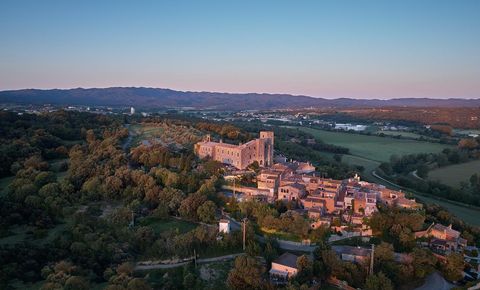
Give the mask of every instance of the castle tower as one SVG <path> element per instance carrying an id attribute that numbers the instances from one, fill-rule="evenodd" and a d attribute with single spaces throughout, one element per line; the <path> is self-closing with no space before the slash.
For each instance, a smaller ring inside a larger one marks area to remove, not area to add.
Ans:
<path id="1" fill-rule="evenodd" d="M 264 167 L 268 167 L 273 165 L 274 141 L 274 132 L 272 131 L 260 131 L 260 139 L 264 142 L 262 142 L 264 146 L 264 152 L 263 156 L 264 160 Z"/>

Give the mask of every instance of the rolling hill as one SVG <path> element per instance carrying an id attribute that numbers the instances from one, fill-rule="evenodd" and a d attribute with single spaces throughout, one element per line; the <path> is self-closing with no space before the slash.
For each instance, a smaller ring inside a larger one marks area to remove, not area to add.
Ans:
<path id="1" fill-rule="evenodd" d="M 411 98 L 392 99 L 388 100 L 340 98 L 336 99 L 315 98 L 307 96 L 283 94 L 233 93 L 176 91 L 171 89 L 136 87 L 113 87 L 111 88 L 98 88 L 52 89 L 48 90 L 30 89 L 0 91 L 0 103 L 41 104 L 72 105 L 121 106 L 132 106 L 150 108 L 168 108 L 191 107 L 201 109 L 240 110 L 321 107 L 341 108 L 350 107 L 384 107 L 388 106 L 427 107 L 480 107 L 480 99 L 445 99 Z"/>

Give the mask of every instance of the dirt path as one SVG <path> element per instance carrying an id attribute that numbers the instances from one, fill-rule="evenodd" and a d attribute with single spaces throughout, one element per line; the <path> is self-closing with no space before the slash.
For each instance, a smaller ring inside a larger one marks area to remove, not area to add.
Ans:
<path id="1" fill-rule="evenodd" d="M 138 271 L 144 270 L 161 269 L 165 269 L 174 268 L 186 265 L 194 261 L 192 260 L 194 259 L 191 260 L 177 263 L 167 264 L 144 265 L 136 265 L 134 269 Z M 230 260 L 234 259 L 239 256 L 244 255 L 244 253 L 238 253 L 236 254 L 232 254 L 223 256 L 208 258 L 201 259 L 197 259 L 197 263 L 200 264 L 215 262 Z"/>

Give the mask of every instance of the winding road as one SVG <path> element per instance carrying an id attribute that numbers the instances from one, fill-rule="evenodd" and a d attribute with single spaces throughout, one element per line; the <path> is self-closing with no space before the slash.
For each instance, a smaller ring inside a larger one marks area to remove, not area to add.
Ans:
<path id="1" fill-rule="evenodd" d="M 427 277 L 424 284 L 423 285 L 419 287 L 414 289 L 415 290 L 448 290 L 454 288 L 455 286 L 444 279 L 438 272 L 434 272 Z"/>

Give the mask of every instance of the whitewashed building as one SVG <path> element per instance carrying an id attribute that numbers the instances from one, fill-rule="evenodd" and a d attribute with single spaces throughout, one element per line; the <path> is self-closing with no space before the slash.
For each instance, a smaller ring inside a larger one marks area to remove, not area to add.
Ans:
<path id="1" fill-rule="evenodd" d="M 229 234 L 231 230 L 231 222 L 229 220 L 225 219 L 221 219 L 219 222 L 219 233 L 222 233 Z"/>

